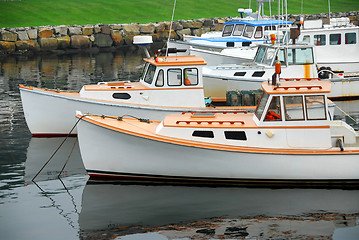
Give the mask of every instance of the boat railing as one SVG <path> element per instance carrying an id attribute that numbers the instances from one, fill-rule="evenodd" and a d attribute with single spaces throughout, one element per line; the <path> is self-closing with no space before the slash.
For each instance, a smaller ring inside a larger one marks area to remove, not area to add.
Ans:
<path id="1" fill-rule="evenodd" d="M 218 113 L 223 114 L 235 114 L 242 113 L 247 114 L 248 112 L 244 110 L 236 110 L 232 111 L 228 110 L 226 110 L 221 111 L 188 111 L 182 112 L 182 115 L 187 114 L 192 114 L 192 117 L 197 117 L 204 116 L 208 117 L 209 114 L 213 115 Z"/>
<path id="2" fill-rule="evenodd" d="M 299 90 L 305 88 L 309 90 L 312 90 L 313 88 L 320 89 L 321 91 L 322 87 L 323 86 L 318 85 L 314 85 L 312 86 L 277 86 L 273 88 L 275 90 L 282 89 L 286 90 L 291 89 L 295 88 L 293 89 Z"/>
<path id="3" fill-rule="evenodd" d="M 315 80 L 319 81 L 322 79 L 318 78 L 280 78 L 280 81 L 311 81 Z"/>
<path id="4" fill-rule="evenodd" d="M 177 123 L 176 124 L 186 123 L 185 124 L 189 125 L 193 123 L 195 123 L 199 125 L 203 124 L 203 123 L 211 125 L 211 124 L 216 123 L 220 125 L 222 125 L 226 123 L 231 125 L 235 124 L 239 124 L 237 123 L 244 125 L 245 123 L 244 121 L 240 120 L 179 120 L 175 122 Z"/>

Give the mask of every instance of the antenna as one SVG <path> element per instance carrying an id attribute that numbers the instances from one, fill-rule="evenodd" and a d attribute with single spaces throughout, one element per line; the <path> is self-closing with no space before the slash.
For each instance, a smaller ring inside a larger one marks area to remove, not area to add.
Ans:
<path id="1" fill-rule="evenodd" d="M 330 8 L 330 0 L 328 0 L 329 16 L 328 14 L 329 22 L 330 22 L 331 9 Z"/>
<path id="2" fill-rule="evenodd" d="M 174 2 L 172 17 L 170 26 L 168 39 L 167 44 L 170 40 L 171 30 L 172 30 L 172 26 L 174 15 L 176 3 L 176 0 Z M 166 49 L 165 59 L 167 59 L 168 53 L 168 43 Z"/>

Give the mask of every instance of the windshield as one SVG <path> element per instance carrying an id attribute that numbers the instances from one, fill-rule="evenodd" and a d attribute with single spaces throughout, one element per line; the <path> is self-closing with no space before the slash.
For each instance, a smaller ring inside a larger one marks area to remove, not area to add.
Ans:
<path id="1" fill-rule="evenodd" d="M 144 76 L 144 81 L 149 84 L 151 84 L 154 78 L 156 67 L 157 66 L 155 66 L 151 64 L 150 64 L 146 73 L 145 78 Z"/>
<path id="2" fill-rule="evenodd" d="M 224 30 L 223 28 L 222 36 L 224 37 L 226 36 L 230 36 L 232 32 L 234 25 L 232 24 L 230 25 L 225 25 Z"/>
<path id="3" fill-rule="evenodd" d="M 244 24 L 237 24 L 236 23 L 235 28 L 233 32 L 233 35 L 236 36 L 240 36 L 242 35 L 243 27 L 244 29 Z"/>
<path id="4" fill-rule="evenodd" d="M 264 56 L 262 63 L 266 65 L 271 65 L 272 62 L 275 56 L 275 53 L 276 49 L 272 48 L 268 48 L 265 55 Z"/>
<path id="5" fill-rule="evenodd" d="M 264 91 L 261 97 L 260 101 L 257 106 L 255 113 L 255 114 L 260 121 L 262 115 L 268 99 L 269 95 L 265 92 Z"/>
<path id="6" fill-rule="evenodd" d="M 257 51 L 256 57 L 255 58 L 255 62 L 257 63 L 261 63 L 262 60 L 266 49 L 265 47 L 259 47 Z"/>
<path id="7" fill-rule="evenodd" d="M 297 48 L 295 49 L 288 49 L 288 64 L 290 65 L 294 65 L 313 64 L 314 62 L 313 52 L 312 48 Z"/>

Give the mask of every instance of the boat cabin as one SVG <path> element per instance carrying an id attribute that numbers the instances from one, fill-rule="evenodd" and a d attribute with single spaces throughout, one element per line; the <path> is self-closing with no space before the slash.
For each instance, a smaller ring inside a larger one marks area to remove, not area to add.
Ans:
<path id="1" fill-rule="evenodd" d="M 183 138 L 189 140 L 201 141 L 216 144 L 221 144 L 240 147 L 248 147 L 268 149 L 327 149 L 338 146 L 338 141 L 341 141 L 343 146 L 349 147 L 352 144 L 356 144 L 358 137 L 353 128 L 342 121 L 332 121 L 328 110 L 327 95 L 331 89 L 331 85 L 330 81 L 310 80 L 303 80 L 299 81 L 282 81 L 275 85 L 266 81 L 262 83 L 263 94 L 254 114 L 241 111 L 229 111 L 220 113 L 208 112 L 190 112 L 179 115 L 171 115 L 165 118 L 157 129 L 157 133 L 161 135 Z"/>
<path id="2" fill-rule="evenodd" d="M 222 36 L 217 38 L 194 38 L 189 41 L 196 45 L 194 46 L 201 45 L 226 48 L 224 47 L 240 47 L 249 46 L 253 43 L 257 44 L 266 41 L 265 32 L 269 31 L 271 32 L 275 31 L 279 28 L 289 27 L 293 23 L 288 21 L 276 20 L 257 20 L 253 21 L 233 21 L 224 23 L 224 27 L 222 32 Z"/>
<path id="3" fill-rule="evenodd" d="M 205 100 L 203 91 L 202 72 L 202 66 L 207 64 L 203 58 L 194 56 L 186 55 L 188 56 L 176 56 L 160 57 L 144 59 L 146 63 L 142 74 L 138 82 L 101 82 L 96 85 L 85 85 L 80 92 L 81 97 L 119 102 L 157 106 L 184 107 L 205 107 Z"/>

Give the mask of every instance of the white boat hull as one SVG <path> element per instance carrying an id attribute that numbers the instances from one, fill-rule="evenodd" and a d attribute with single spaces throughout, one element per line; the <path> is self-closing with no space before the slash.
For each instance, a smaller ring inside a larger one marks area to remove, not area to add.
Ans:
<path id="1" fill-rule="evenodd" d="M 45 91 L 31 90 L 24 88 L 20 88 L 21 97 L 22 101 L 25 118 L 29 129 L 33 136 L 55 136 L 68 135 L 72 129 L 71 134 L 77 134 L 76 126 L 75 112 L 80 111 L 86 113 L 116 116 L 131 115 L 140 118 L 147 118 L 160 121 L 169 114 L 180 113 L 187 111 L 203 111 L 205 110 L 218 111 L 222 108 L 208 108 L 202 107 L 197 108 L 183 107 L 169 107 L 155 106 L 136 104 L 129 104 L 117 102 L 105 101 L 81 98 L 82 97 L 73 97 Z M 231 107 L 232 110 L 240 109 L 245 107 Z M 250 109 L 248 106 L 246 109 Z"/>
<path id="2" fill-rule="evenodd" d="M 91 177 L 132 177 L 179 180 L 218 181 L 334 181 L 359 180 L 359 158 L 357 153 L 347 153 L 339 155 L 334 153 L 314 154 L 286 153 L 286 151 L 276 153 L 259 150 L 249 151 L 212 149 L 205 146 L 199 147 L 172 142 L 163 141 L 156 139 L 151 139 L 145 136 L 137 136 L 125 130 L 111 129 L 91 123 L 86 120 L 81 120 L 78 126 L 80 149 L 85 168 Z"/>

